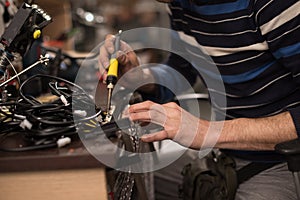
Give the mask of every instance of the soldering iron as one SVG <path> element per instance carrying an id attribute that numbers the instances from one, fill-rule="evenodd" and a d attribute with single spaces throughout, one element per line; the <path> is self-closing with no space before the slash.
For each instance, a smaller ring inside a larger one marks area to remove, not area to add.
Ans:
<path id="1" fill-rule="evenodd" d="M 114 50 L 114 51 L 111 56 L 110 60 L 110 64 L 108 70 L 106 81 L 108 91 L 107 102 L 107 115 L 106 119 L 110 119 L 109 118 L 111 115 L 111 106 L 112 92 L 115 85 L 117 81 L 118 75 L 118 67 L 117 52 L 119 51 L 120 47 L 120 37 L 122 32 L 121 29 L 115 37 Z"/>

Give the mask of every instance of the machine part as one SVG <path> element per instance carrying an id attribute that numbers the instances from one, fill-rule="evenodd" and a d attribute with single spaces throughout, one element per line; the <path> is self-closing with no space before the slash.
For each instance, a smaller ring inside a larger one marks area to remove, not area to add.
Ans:
<path id="1" fill-rule="evenodd" d="M 47 63 L 49 60 L 47 55 L 45 56 L 41 56 L 39 61 L 38 61 L 25 69 L 19 73 L 13 76 L 9 79 L 1 83 L 0 86 L 1 87 L 5 86 L 6 84 L 18 77 L 22 74 L 31 69 L 35 67 L 39 64 L 42 64 L 47 65 Z"/>
<path id="2" fill-rule="evenodd" d="M 119 153 L 120 156 L 116 165 L 116 168 L 123 168 L 121 169 L 127 168 L 127 172 L 123 171 L 119 171 L 116 175 L 116 182 L 113 189 L 115 197 L 115 199 L 129 200 L 142 199 L 148 200 L 149 199 L 153 199 L 150 191 L 152 189 L 151 174 L 141 174 L 131 173 L 132 167 L 136 167 L 141 161 L 140 154 L 138 153 L 148 152 L 152 150 L 150 144 L 141 142 L 140 138 L 138 137 L 142 134 L 142 130 L 136 124 L 132 124 L 128 128 L 126 133 L 122 131 L 118 146 L 122 148 L 123 146 L 126 151 L 135 153 L 137 154 L 131 154 L 130 156 L 126 155 L 122 155 L 121 150 Z M 149 159 L 149 163 L 154 161 L 150 160 Z"/>
<path id="3" fill-rule="evenodd" d="M 23 3 L 18 10 L 8 26 L 5 30 L 0 40 L 1 49 L 0 56 L 0 72 L 1 82 L 0 87 L 7 86 L 7 82 L 8 83 L 30 69 L 40 63 L 44 63 L 48 62 L 48 58 L 42 56 L 39 61 L 28 68 L 17 74 L 15 69 L 11 62 L 15 59 L 15 54 L 19 54 L 22 58 L 26 54 L 32 45 L 34 41 L 38 40 L 41 35 L 41 30 L 46 26 L 52 21 L 51 17 L 42 9 L 38 6 L 34 4 L 30 5 L 26 3 Z M 9 72 L 7 69 L 10 64 L 16 74 L 16 75 L 9 79 Z M 2 92 L 6 90 L 6 88 L 1 88 Z M 6 100 L 3 97 L 2 100 Z"/>
<path id="4" fill-rule="evenodd" d="M 11 60 L 13 60 L 13 57 L 7 56 L 14 52 L 16 52 L 23 56 L 27 53 L 33 42 L 38 39 L 41 35 L 41 30 L 50 23 L 52 19 L 45 11 L 35 4 L 31 5 L 24 3 L 20 7 L 18 11 L 9 25 L 4 32 L 1 38 L 0 42 L 4 47 L 4 52 L 0 55 L 5 55 Z M 0 68 L 2 72 L 5 72 L 8 64 L 6 60 L 1 57 Z"/>

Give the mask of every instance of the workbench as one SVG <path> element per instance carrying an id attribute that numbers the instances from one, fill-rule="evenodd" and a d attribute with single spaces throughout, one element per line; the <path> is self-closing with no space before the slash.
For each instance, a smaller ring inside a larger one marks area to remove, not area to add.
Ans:
<path id="1" fill-rule="evenodd" d="M 107 195 L 105 166 L 89 154 L 78 138 L 67 146 L 62 148 L 51 148 L 47 149 L 22 152 L 0 152 L 0 200 L 54 200 L 107 200 Z M 20 140 L 11 137 L 8 145 L 20 145 Z"/>

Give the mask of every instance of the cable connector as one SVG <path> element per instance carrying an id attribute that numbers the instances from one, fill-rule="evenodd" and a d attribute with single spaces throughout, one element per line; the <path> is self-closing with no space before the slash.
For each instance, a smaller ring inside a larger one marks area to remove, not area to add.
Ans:
<path id="1" fill-rule="evenodd" d="M 76 110 L 75 109 L 74 114 L 84 117 L 88 116 L 87 115 L 87 112 L 84 110 Z"/>
<path id="2" fill-rule="evenodd" d="M 58 148 L 60 148 L 66 146 L 66 145 L 71 143 L 71 138 L 67 137 L 63 138 L 57 140 L 57 144 Z"/>
<path id="3" fill-rule="evenodd" d="M 25 130 L 26 128 L 30 130 L 31 130 L 32 126 L 33 126 L 31 122 L 30 122 L 26 119 L 24 119 L 20 124 L 19 126 L 23 129 Z"/>

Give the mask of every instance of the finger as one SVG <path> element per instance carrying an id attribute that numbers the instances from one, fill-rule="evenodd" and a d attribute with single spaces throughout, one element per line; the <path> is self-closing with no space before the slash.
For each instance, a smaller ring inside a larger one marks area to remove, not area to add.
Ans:
<path id="1" fill-rule="evenodd" d="M 144 102 L 143 102 L 131 105 L 128 110 L 130 112 L 128 113 L 133 113 L 142 111 L 146 111 L 150 109 L 155 103 L 154 103 L 151 101 L 146 101 Z"/>
<path id="2" fill-rule="evenodd" d="M 167 117 L 166 115 L 156 114 L 158 113 L 154 114 L 150 111 L 146 111 L 144 112 L 134 113 L 129 115 L 129 119 L 132 121 L 146 123 L 150 123 L 158 125 L 162 127 L 166 124 Z"/>
<path id="3" fill-rule="evenodd" d="M 129 51 L 127 54 L 128 57 L 132 65 L 137 66 L 140 64 L 139 60 L 135 52 L 133 51 Z"/>
<path id="4" fill-rule="evenodd" d="M 155 103 L 151 101 L 145 101 L 145 102 L 134 104 L 129 107 L 128 111 L 131 113 L 146 111 L 151 111 L 154 113 L 152 114 L 164 115 L 166 116 L 169 112 L 169 114 L 177 112 L 181 112 L 181 108 L 175 103 L 171 103 L 163 104 L 163 105 Z M 154 115 L 153 117 L 155 117 Z"/>
<path id="5" fill-rule="evenodd" d="M 163 126 L 165 125 L 168 118 L 167 113 L 161 105 L 161 109 L 140 110 L 137 112 L 129 113 L 129 116 L 132 121 L 146 122 L 150 122 L 158 125 Z"/>
<path id="6" fill-rule="evenodd" d="M 99 61 L 103 68 L 104 67 L 106 69 L 108 68 L 110 63 L 109 64 L 110 55 L 115 52 L 114 46 L 115 36 L 110 34 L 109 34 L 105 37 L 104 46 L 103 44 L 100 48 L 100 54 Z"/>
<path id="7" fill-rule="evenodd" d="M 105 46 L 101 46 L 100 49 L 99 63 L 99 67 L 102 69 L 107 69 L 109 66 L 109 59 L 110 55 L 107 50 Z"/>
<path id="8" fill-rule="evenodd" d="M 98 76 L 100 81 L 104 81 L 102 82 L 105 83 L 107 76 L 107 71 L 105 70 L 99 70 Z"/>
<path id="9" fill-rule="evenodd" d="M 124 63 L 129 64 L 135 67 L 139 65 L 139 60 L 136 54 L 130 45 L 125 42 L 121 40 L 120 50 L 126 55 L 126 59 L 128 59 L 128 61 Z"/>
<path id="10" fill-rule="evenodd" d="M 110 54 L 114 53 L 115 49 L 114 48 L 115 36 L 110 34 L 108 34 L 105 39 L 104 46 L 108 52 Z"/>
<path id="11" fill-rule="evenodd" d="M 141 112 L 133 113 L 129 113 L 129 116 L 130 120 L 135 121 L 150 122 L 151 122 L 151 118 L 150 113 L 149 111 L 139 111 Z"/>
<path id="12" fill-rule="evenodd" d="M 155 103 L 151 101 L 145 101 L 145 102 L 134 104 L 130 106 L 128 110 L 130 114 L 131 113 L 137 113 L 147 111 L 149 111 L 154 112 L 150 114 L 155 114 L 150 116 L 151 117 L 156 117 L 154 116 L 157 112 L 157 114 L 161 114 L 166 115 L 167 111 L 165 110 L 169 108 L 167 106 L 165 109 L 164 105 L 162 105 Z"/>
<path id="13" fill-rule="evenodd" d="M 105 67 L 103 65 L 100 60 L 100 58 L 98 59 L 99 73 L 99 80 L 102 80 L 103 82 L 104 84 L 107 76 L 107 71 Z M 105 60 L 104 62 L 106 62 Z"/>
<path id="14" fill-rule="evenodd" d="M 155 133 L 147 134 L 142 136 L 141 139 L 144 142 L 151 142 L 160 141 L 166 139 L 168 139 L 168 135 L 167 132 L 163 130 L 164 131 L 160 131 Z"/>
<path id="15" fill-rule="evenodd" d="M 111 54 L 114 53 L 115 49 L 115 44 L 114 46 L 115 40 L 115 35 L 108 34 L 105 39 L 104 45 L 108 52 L 109 53 Z M 125 42 L 121 40 L 120 43 L 120 49 L 118 49 L 124 52 L 127 53 L 131 51 L 133 51 L 130 45 Z"/>
<path id="16" fill-rule="evenodd" d="M 106 72 L 103 74 L 102 75 L 103 84 L 104 84 L 108 83 L 106 82 L 107 78 L 107 73 Z"/>
<path id="17" fill-rule="evenodd" d="M 122 51 L 118 51 L 117 54 L 117 59 L 120 65 L 126 66 L 127 65 L 130 63 L 129 56 L 128 58 L 127 54 L 124 54 L 126 53 Z"/>
<path id="18" fill-rule="evenodd" d="M 133 50 L 130 45 L 122 40 L 120 42 L 120 50 L 126 53 L 132 52 Z"/>

